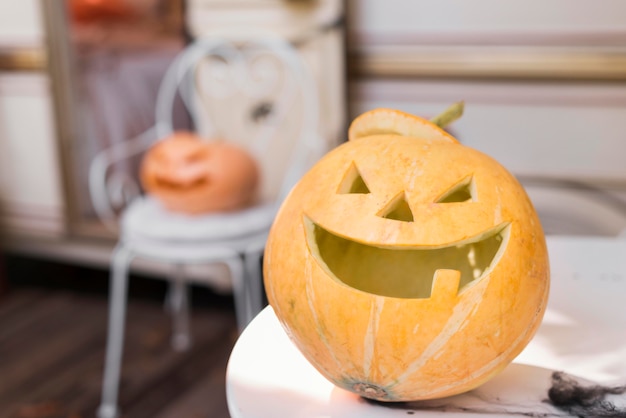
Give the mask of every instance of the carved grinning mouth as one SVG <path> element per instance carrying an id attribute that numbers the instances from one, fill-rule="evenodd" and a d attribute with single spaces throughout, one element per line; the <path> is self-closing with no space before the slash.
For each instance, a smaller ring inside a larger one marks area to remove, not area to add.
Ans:
<path id="1" fill-rule="evenodd" d="M 488 274 L 496 264 L 505 248 L 509 233 L 509 223 L 503 223 L 472 238 L 456 243 L 440 247 L 417 246 L 408 248 L 404 247 L 374 246 L 356 242 L 332 233 L 305 216 L 304 220 L 306 228 L 309 248 L 322 267 L 333 277 L 349 286 L 362 291 L 383 296 L 403 298 L 430 298 L 437 270 L 455 270 L 460 272 L 460 280 L 457 292 Z"/>
<path id="2" fill-rule="evenodd" d="M 199 178 L 189 181 L 181 181 L 173 180 L 160 176 L 156 176 L 155 180 L 160 187 L 166 189 L 186 190 L 191 189 L 202 186 L 208 183 L 208 180 L 205 178 Z"/>

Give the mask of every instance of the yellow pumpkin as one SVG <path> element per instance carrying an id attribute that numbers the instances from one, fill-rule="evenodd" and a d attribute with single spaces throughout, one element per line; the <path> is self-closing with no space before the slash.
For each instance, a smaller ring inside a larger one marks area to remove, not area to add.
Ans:
<path id="1" fill-rule="evenodd" d="M 245 150 L 231 143 L 220 141 L 205 141 L 195 134 L 187 132 L 176 132 L 157 143 L 147 152 L 142 161 L 140 172 L 140 180 L 145 190 L 162 202 L 165 207 L 173 211 L 192 214 L 240 209 L 251 203 L 255 196 L 259 175 L 256 162 Z"/>
<path id="2" fill-rule="evenodd" d="M 269 234 L 264 261 L 265 286 L 270 304 L 291 339 L 313 366 L 334 384 L 362 396 L 381 401 L 410 401 L 437 398 L 468 391 L 487 381 L 509 364 L 531 339 L 543 318 L 549 290 L 549 269 L 546 245 L 539 219 L 525 191 L 515 178 L 493 158 L 466 146 L 429 121 L 396 111 L 378 108 L 357 118 L 350 127 L 349 140 L 326 155 L 301 179 L 284 202 Z"/>

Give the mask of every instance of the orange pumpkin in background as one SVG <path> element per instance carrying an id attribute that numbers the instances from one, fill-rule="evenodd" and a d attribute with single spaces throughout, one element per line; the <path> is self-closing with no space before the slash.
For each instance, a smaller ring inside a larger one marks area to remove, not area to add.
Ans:
<path id="1" fill-rule="evenodd" d="M 359 116 L 350 126 L 349 140 L 326 155 L 301 179 L 284 202 L 270 231 L 264 259 L 264 276 L 268 299 L 288 335 L 311 364 L 335 385 L 367 398 L 383 401 L 411 401 L 444 397 L 471 390 L 500 372 L 520 353 L 536 332 L 545 311 L 549 288 L 549 270 L 546 243 L 538 217 L 521 184 L 503 167 L 491 157 L 465 146 L 430 121 L 393 110 L 379 109 Z"/>
<path id="2" fill-rule="evenodd" d="M 68 0 L 70 16 L 74 21 L 82 23 L 88 23 L 108 21 L 118 21 L 134 19 L 138 17 L 137 10 L 133 7 L 131 2 L 124 0 Z"/>
<path id="3" fill-rule="evenodd" d="M 140 172 L 140 180 L 145 190 L 159 199 L 166 208 L 173 211 L 192 214 L 221 211 L 231 211 L 250 205 L 254 200 L 259 179 L 259 173 L 256 162 L 249 153 L 234 144 L 223 141 L 206 141 L 195 134 L 187 132 L 175 132 L 169 137 L 158 142 L 147 152 L 142 161 Z"/>

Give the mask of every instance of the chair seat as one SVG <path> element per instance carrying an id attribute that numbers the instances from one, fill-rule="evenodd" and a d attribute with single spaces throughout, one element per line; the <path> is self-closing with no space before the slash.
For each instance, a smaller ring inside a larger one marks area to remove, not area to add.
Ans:
<path id="1" fill-rule="evenodd" d="M 269 230 L 276 213 L 276 203 L 265 203 L 238 211 L 233 212 L 213 213 L 197 215 L 190 215 L 172 212 L 163 207 L 158 200 L 150 196 L 144 196 L 134 200 L 126 209 L 121 219 L 121 229 L 126 239 L 135 239 L 173 242 L 193 242 L 197 243 L 238 239 L 262 233 Z"/>

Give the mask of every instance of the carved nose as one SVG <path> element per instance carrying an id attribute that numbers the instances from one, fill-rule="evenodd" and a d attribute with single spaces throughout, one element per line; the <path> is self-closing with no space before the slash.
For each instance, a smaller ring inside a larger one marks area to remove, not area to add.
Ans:
<path id="1" fill-rule="evenodd" d="M 383 218 L 406 222 L 413 222 L 414 220 L 413 214 L 409 205 L 406 199 L 405 193 L 401 191 L 401 193 L 392 199 L 377 215 Z"/>

